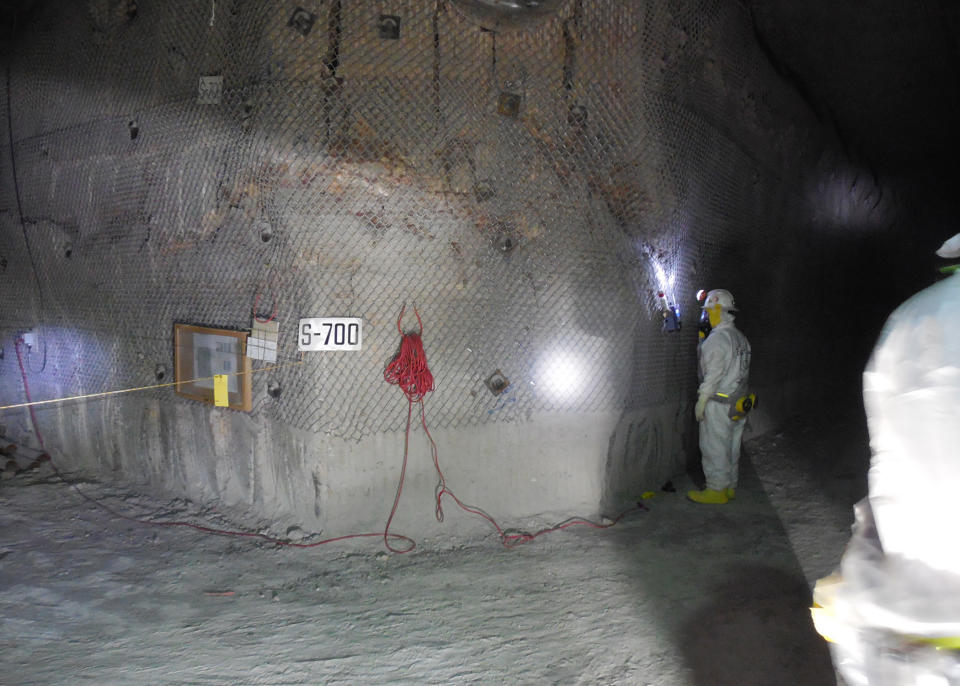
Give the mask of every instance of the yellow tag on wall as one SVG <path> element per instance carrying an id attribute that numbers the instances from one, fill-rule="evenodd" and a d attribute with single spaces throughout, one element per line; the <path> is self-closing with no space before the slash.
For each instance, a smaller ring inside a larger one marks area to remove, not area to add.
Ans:
<path id="1" fill-rule="evenodd" d="M 225 407 L 229 406 L 228 379 L 227 375 L 214 375 L 214 406 Z"/>

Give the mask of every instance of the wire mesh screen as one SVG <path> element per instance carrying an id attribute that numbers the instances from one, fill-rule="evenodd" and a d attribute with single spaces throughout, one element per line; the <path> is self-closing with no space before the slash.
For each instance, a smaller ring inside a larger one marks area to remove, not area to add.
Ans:
<path id="1" fill-rule="evenodd" d="M 248 329 L 255 309 L 280 321 L 279 368 L 254 375 L 254 414 L 309 431 L 350 438 L 401 428 L 405 418 L 381 373 L 399 345 L 398 315 L 405 304 L 404 330 L 415 326 L 414 305 L 423 319 L 425 349 L 438 386 L 428 401 L 433 427 L 519 420 L 541 410 L 610 411 L 654 405 L 692 390 L 695 379 L 695 290 L 718 276 L 734 291 L 740 277 L 717 270 L 714 257 L 745 238 L 766 245 L 761 226 L 797 215 L 804 199 L 784 176 L 784 158 L 817 145 L 809 140 L 803 105 L 778 86 L 750 42 L 749 27 L 736 3 L 691 0 L 663 6 L 654 3 L 566 0 L 553 13 L 515 31 L 487 31 L 460 5 L 442 0 L 255 2 L 251 0 L 179 2 L 92 0 L 86 3 L 40 3 L 20 32 L 9 70 L 3 198 L 4 329 L 36 325 L 41 340 L 30 353 L 37 387 L 50 397 L 156 384 L 158 364 L 171 370 L 174 322 Z M 297 353 L 297 319 L 323 316 L 363 317 L 364 347 L 359 352 Z M 659 291 L 684 310 L 683 331 L 664 334 L 658 306 Z M 160 388 L 146 392 L 167 402 L 190 403 Z M 487 383 L 496 372 L 508 383 L 498 390 Z M 283 388 L 278 398 L 265 393 L 270 380 Z M 28 248 L 35 259 L 38 285 L 28 264 Z"/>

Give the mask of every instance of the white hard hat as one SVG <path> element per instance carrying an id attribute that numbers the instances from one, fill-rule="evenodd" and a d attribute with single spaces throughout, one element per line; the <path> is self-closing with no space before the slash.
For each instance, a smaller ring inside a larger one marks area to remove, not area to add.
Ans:
<path id="1" fill-rule="evenodd" d="M 946 241 L 936 253 L 939 256 L 945 258 L 953 258 L 960 257 L 960 235 L 959 233 Z"/>
<path id="2" fill-rule="evenodd" d="M 720 305 L 723 311 L 737 311 L 733 295 L 728 291 L 724 289 L 715 289 L 708 292 L 703 303 L 702 308 L 708 308 L 718 304 Z"/>

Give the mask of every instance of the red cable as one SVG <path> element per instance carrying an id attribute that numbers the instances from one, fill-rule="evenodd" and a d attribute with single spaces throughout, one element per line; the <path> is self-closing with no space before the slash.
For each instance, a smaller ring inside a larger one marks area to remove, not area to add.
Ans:
<path id="1" fill-rule="evenodd" d="M 394 502 L 383 532 L 385 546 L 394 553 L 406 553 L 415 549 L 415 541 L 403 536 L 410 543 L 406 549 L 394 549 L 388 542 L 389 529 L 396 512 L 402 492 L 409 453 L 409 442 L 413 402 L 422 402 L 424 395 L 434 389 L 433 377 L 428 367 L 422 341 L 422 321 L 416 307 L 414 309 L 419 325 L 419 332 L 404 334 L 401 325 L 405 309 L 403 305 L 397 321 L 397 328 L 401 335 L 401 343 L 400 350 L 384 371 L 384 377 L 387 382 L 399 386 L 408 400 L 408 415 L 406 425 L 402 466 Z"/>
<path id="2" fill-rule="evenodd" d="M 267 323 L 275 319 L 278 313 L 278 307 L 276 299 L 274 299 L 272 315 L 265 319 L 260 318 L 257 314 L 259 301 L 260 301 L 261 294 L 258 292 L 255 297 L 254 305 L 252 309 L 255 321 L 262 323 Z"/>
<path id="3" fill-rule="evenodd" d="M 609 528 L 617 523 L 624 517 L 634 511 L 647 511 L 647 507 L 638 502 L 636 507 L 632 507 L 623 511 L 606 524 L 599 524 L 582 518 L 574 517 L 551 527 L 542 529 L 532 534 L 524 532 L 513 534 L 507 534 L 498 524 L 495 519 L 479 508 L 465 504 L 446 486 L 445 478 L 440 468 L 438 460 L 438 450 L 426 424 L 421 401 L 421 412 L 422 424 L 430 442 L 432 455 L 439 478 L 436 496 L 436 514 L 438 521 L 443 521 L 442 496 L 447 493 L 464 511 L 480 516 L 490 522 L 497 532 L 502 544 L 506 547 L 511 547 L 531 541 L 543 534 L 565 529 L 574 525 L 585 525 L 599 529 Z"/>
<path id="4" fill-rule="evenodd" d="M 421 423 L 430 443 L 432 457 L 439 480 L 436 489 L 435 515 L 438 521 L 443 522 L 442 496 L 447 493 L 460 508 L 469 513 L 480 516 L 490 522 L 497 532 L 502 544 L 508 548 L 533 540 L 543 534 L 564 529 L 574 525 L 585 525 L 599 529 L 610 528 L 629 513 L 648 509 L 640 503 L 622 512 L 607 524 L 598 524 L 582 518 L 573 518 L 531 534 L 526 532 L 507 534 L 492 517 L 479 508 L 464 504 L 448 487 L 439 463 L 438 449 L 426 423 L 423 399 L 426 394 L 434 389 L 433 377 L 428 366 L 422 342 L 423 325 L 419 313 L 415 310 L 419 326 L 419 333 L 403 333 L 401 321 L 405 311 L 404 305 L 398 318 L 397 327 L 402 337 L 400 350 L 385 370 L 384 377 L 387 382 L 399 386 L 408 399 L 408 415 L 405 434 L 403 462 L 395 500 L 384 531 L 385 543 L 391 551 L 404 553 L 414 549 L 415 543 L 405 550 L 396 550 L 387 543 L 386 538 L 401 495 L 407 465 L 412 411 L 415 401 L 420 407 Z"/>
<path id="5" fill-rule="evenodd" d="M 411 552 L 416 546 L 415 541 L 405 536 L 394 534 L 389 534 L 389 530 L 397 509 L 403 488 L 408 458 L 410 427 L 412 412 L 412 401 L 408 406 L 407 428 L 405 433 L 404 452 L 400 476 L 392 508 L 384 529 L 383 535 L 385 547 L 392 552 L 401 554 Z M 398 549 L 391 546 L 388 540 L 390 536 L 402 538 L 410 544 L 405 549 Z"/>

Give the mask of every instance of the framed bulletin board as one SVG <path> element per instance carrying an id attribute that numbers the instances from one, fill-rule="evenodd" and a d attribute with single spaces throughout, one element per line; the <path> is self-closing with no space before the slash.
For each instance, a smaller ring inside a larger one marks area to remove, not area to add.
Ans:
<path id="1" fill-rule="evenodd" d="M 215 404 L 215 375 L 226 376 L 227 407 L 248 412 L 252 410 L 251 361 L 246 355 L 246 345 L 248 332 L 209 328 L 184 324 L 174 324 L 174 337 L 175 393 L 194 400 Z"/>

